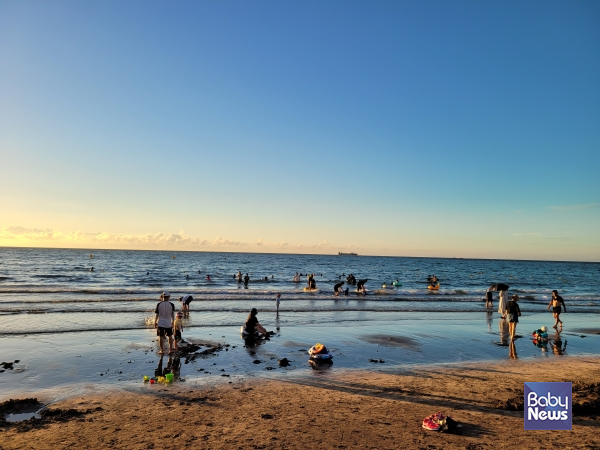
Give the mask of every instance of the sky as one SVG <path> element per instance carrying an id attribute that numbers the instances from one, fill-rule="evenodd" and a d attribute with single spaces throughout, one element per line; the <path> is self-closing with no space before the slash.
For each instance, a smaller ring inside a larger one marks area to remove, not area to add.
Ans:
<path id="1" fill-rule="evenodd" d="M 374 255 L 600 261 L 600 3 L 593 1 L 365 1 L 291 2 L 263 1 L 3 1 L 0 11 L 0 246 L 151 249 L 335 254 L 340 251 Z"/>

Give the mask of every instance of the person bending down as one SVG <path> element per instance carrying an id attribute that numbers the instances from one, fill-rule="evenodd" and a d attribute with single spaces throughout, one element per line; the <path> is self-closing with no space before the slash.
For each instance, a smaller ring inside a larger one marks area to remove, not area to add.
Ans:
<path id="1" fill-rule="evenodd" d="M 334 295 L 337 296 L 341 293 L 345 292 L 344 291 L 343 288 L 344 282 L 342 281 L 343 282 L 338 282 L 338 283 L 334 285 Z"/>
<path id="2" fill-rule="evenodd" d="M 189 306 L 193 299 L 192 295 L 189 295 L 189 294 L 182 297 L 181 296 L 179 300 L 182 304 L 182 311 L 187 312 L 189 312 Z"/>
<path id="3" fill-rule="evenodd" d="M 252 308 L 252 309 L 245 323 L 245 329 L 248 334 L 252 335 L 256 332 L 266 335 L 268 331 L 263 327 L 262 327 L 258 321 L 257 316 L 256 318 L 258 312 L 256 308 Z"/>

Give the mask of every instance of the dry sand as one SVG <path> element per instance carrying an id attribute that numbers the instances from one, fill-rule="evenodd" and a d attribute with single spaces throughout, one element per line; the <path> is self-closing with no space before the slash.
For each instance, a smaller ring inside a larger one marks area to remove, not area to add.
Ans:
<path id="1" fill-rule="evenodd" d="M 600 358 L 589 357 L 571 358 L 564 357 L 541 360 L 509 361 L 487 365 L 475 364 L 419 367 L 393 373 L 357 371 L 336 374 L 335 369 L 323 374 L 285 380 L 252 380 L 202 389 L 191 389 L 184 382 L 167 390 L 146 387 L 137 392 L 116 391 L 108 394 L 72 398 L 52 405 L 53 414 L 44 419 L 2 428 L 0 435 L 0 449 L 122 448 L 126 449 L 173 448 L 233 449 L 377 448 L 441 449 L 534 448 L 600 448 L 600 415 L 597 384 L 587 387 L 573 403 L 589 401 L 583 413 L 575 414 L 572 431 L 523 431 L 523 411 L 511 411 L 498 407 L 522 400 L 523 381 L 579 381 L 579 386 L 600 381 Z M 441 409 L 463 425 L 460 434 L 448 434 L 422 430 L 421 424 L 423 417 Z"/>

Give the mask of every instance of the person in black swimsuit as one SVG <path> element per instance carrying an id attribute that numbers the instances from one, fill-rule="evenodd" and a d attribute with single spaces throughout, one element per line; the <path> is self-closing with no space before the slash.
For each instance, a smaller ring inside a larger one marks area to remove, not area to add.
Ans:
<path id="1" fill-rule="evenodd" d="M 560 315 L 562 311 L 562 308 L 564 308 L 564 312 L 566 312 L 566 306 L 562 297 L 558 294 L 557 290 L 552 290 L 552 297 L 547 309 L 553 308 L 553 316 L 555 319 L 555 323 L 553 328 L 558 329 L 559 322 L 562 330 L 563 323 L 560 319 Z"/>
<path id="2" fill-rule="evenodd" d="M 266 336 L 267 332 L 266 329 L 260 325 L 256 316 L 258 312 L 256 308 L 252 308 L 252 309 L 245 323 L 244 327 L 246 332 L 252 337 L 255 333 L 260 333 Z"/>

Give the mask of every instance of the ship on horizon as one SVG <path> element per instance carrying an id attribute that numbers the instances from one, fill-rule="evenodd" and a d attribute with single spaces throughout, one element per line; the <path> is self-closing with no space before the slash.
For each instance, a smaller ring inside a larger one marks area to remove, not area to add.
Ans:
<path id="1" fill-rule="evenodd" d="M 338 252 L 338 255 L 341 256 L 358 256 L 358 254 L 353 252 L 347 253 L 342 252 Z"/>

